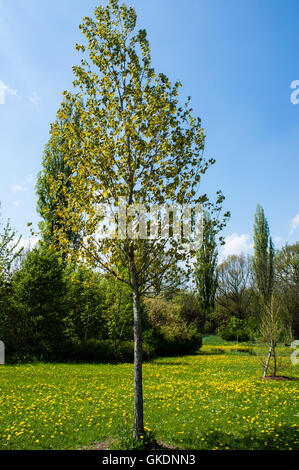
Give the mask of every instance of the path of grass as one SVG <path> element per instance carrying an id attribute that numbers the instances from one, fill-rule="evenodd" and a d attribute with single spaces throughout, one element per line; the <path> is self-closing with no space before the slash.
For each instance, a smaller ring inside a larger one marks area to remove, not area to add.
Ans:
<path id="1" fill-rule="evenodd" d="M 220 449 L 224 448 L 263 449 L 298 449 L 298 381 L 266 382 L 260 379 L 261 371 L 256 357 L 247 355 L 210 354 L 209 346 L 204 346 L 201 355 L 159 359 L 144 365 L 145 420 L 147 427 L 155 432 L 158 438 L 170 444 L 187 449 Z M 131 364 L 109 365 L 59 365 L 36 364 L 32 365 L 0 366 L 0 449 L 75 449 L 106 439 L 129 429 L 132 422 L 133 368 Z M 298 366 L 291 366 L 288 375 L 299 376 Z"/>

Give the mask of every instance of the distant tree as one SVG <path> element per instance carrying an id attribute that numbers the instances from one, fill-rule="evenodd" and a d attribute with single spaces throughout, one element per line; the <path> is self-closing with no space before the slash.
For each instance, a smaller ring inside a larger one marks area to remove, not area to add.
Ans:
<path id="1" fill-rule="evenodd" d="M 70 178 L 72 171 L 70 167 L 66 162 L 65 153 L 69 152 L 69 145 L 64 132 L 64 128 L 68 125 L 73 127 L 74 131 L 79 135 L 80 125 L 79 117 L 73 106 L 69 106 L 65 112 L 63 119 L 58 116 L 54 124 L 55 132 L 51 134 L 50 138 L 45 147 L 43 155 L 43 170 L 39 173 L 36 188 L 38 197 L 37 210 L 43 220 L 38 224 L 41 231 L 42 238 L 45 242 L 53 245 L 55 243 L 57 249 L 61 248 L 61 245 L 54 235 L 60 228 L 62 223 L 59 211 L 57 209 L 58 205 L 62 206 L 69 210 L 67 198 L 65 196 L 65 191 L 72 191 L 72 182 Z M 80 234 L 69 229 L 67 236 L 75 249 L 80 238 Z M 54 197 L 51 187 L 56 180 L 60 181 L 60 186 Z"/>
<path id="2" fill-rule="evenodd" d="M 202 244 L 197 254 L 195 268 L 195 280 L 198 294 L 202 309 L 206 313 L 210 312 L 214 308 L 217 285 L 217 259 L 218 255 L 217 246 L 215 238 L 215 233 L 216 235 L 214 224 L 206 211 L 203 218 L 203 225 L 202 229 L 203 231 Z"/>
<path id="3" fill-rule="evenodd" d="M 17 232 L 12 228 L 9 221 L 6 223 L 0 223 L 0 338 L 5 344 L 5 348 L 9 347 L 11 343 L 17 344 L 20 339 L 21 333 L 19 328 L 23 322 L 19 322 L 18 326 L 14 306 L 12 299 L 12 289 L 11 284 L 14 272 L 16 271 L 16 267 L 23 253 L 23 249 L 20 245 L 21 236 L 17 237 Z"/>
<path id="4" fill-rule="evenodd" d="M 65 286 L 63 276 L 63 265 L 61 257 L 51 248 L 44 245 L 39 245 L 29 252 L 22 264 L 22 269 L 15 273 L 12 282 L 13 300 L 18 317 L 24 319 L 22 335 L 24 344 L 22 349 L 30 353 L 35 354 L 40 357 L 49 358 L 54 357 L 63 342 L 64 319 L 66 314 L 65 305 Z"/>
<path id="5" fill-rule="evenodd" d="M 295 244 L 283 246 L 276 254 L 275 259 L 275 290 L 277 295 L 279 296 L 283 311 L 285 312 L 290 329 L 290 338 L 291 340 L 294 333 L 297 338 L 299 335 L 299 242 L 295 243 Z"/>
<path id="6" fill-rule="evenodd" d="M 274 278 L 274 248 L 270 234 L 268 223 L 264 214 L 263 208 L 258 204 L 254 221 L 254 246 L 253 265 L 253 269 L 256 286 L 263 304 L 266 305 L 270 302 L 271 296 L 273 292 Z"/>
<path id="7" fill-rule="evenodd" d="M 65 295 L 66 309 L 67 310 L 64 322 L 65 334 L 69 341 L 85 342 L 91 339 L 98 339 L 102 337 L 105 331 L 103 313 L 105 305 L 105 292 L 101 284 L 102 280 L 100 273 L 93 271 L 87 267 L 79 264 L 76 267 L 69 263 L 64 270 Z"/>
<path id="8" fill-rule="evenodd" d="M 201 333 L 205 332 L 205 322 L 207 321 L 207 317 L 202 310 L 198 295 L 196 289 L 188 290 L 186 289 L 179 292 L 173 297 L 173 301 L 180 305 L 180 314 L 185 321 L 186 321 L 187 325 L 194 325 L 197 329 Z"/>
<path id="9" fill-rule="evenodd" d="M 11 226 L 9 221 L 5 224 L 0 224 L 0 286 L 9 281 L 11 277 L 13 270 L 14 264 L 19 257 L 21 256 L 23 249 L 20 245 L 21 236 L 17 237 L 17 233 Z"/>
<path id="10" fill-rule="evenodd" d="M 243 255 L 231 255 L 224 260 L 217 268 L 218 279 L 217 294 L 217 303 L 221 306 L 222 310 L 226 310 L 227 316 L 233 315 L 239 319 L 244 319 L 248 308 L 249 298 L 248 293 L 249 281 L 251 274 L 251 261 Z"/>
<path id="11" fill-rule="evenodd" d="M 117 0 L 110 0 L 108 7 L 98 6 L 95 11 L 95 19 L 86 17 L 80 28 L 87 38 L 86 45 L 76 45 L 78 50 L 86 54 L 80 66 L 74 66 L 76 94 L 64 92 L 65 100 L 59 113 L 60 119 L 66 119 L 73 106 L 80 117 L 80 135 L 71 122 L 67 122 L 63 131 L 69 150 L 63 153 L 67 165 L 70 169 L 69 186 L 57 178 L 49 178 L 54 211 L 63 221 L 56 228 L 56 238 L 68 254 L 75 254 L 70 242 L 69 232 L 84 233 L 77 254 L 91 264 L 106 271 L 131 288 L 133 301 L 135 353 L 134 358 L 134 437 L 139 438 L 143 434 L 142 333 L 141 296 L 170 271 L 170 267 L 180 259 L 187 259 L 192 253 L 183 249 L 183 244 L 171 240 L 134 238 L 128 237 L 98 240 L 95 236 L 101 216 L 98 211 L 98 205 L 102 203 L 117 205 L 120 196 L 126 198 L 128 209 L 126 221 L 128 227 L 138 219 L 129 212 L 135 204 L 142 204 L 148 212 L 150 206 L 164 203 L 186 205 L 205 203 L 213 211 L 220 210 L 224 196 L 219 192 L 215 205 L 208 205 L 207 196 L 196 194 L 202 176 L 214 160 L 206 161 L 203 157 L 204 142 L 205 138 L 200 119 L 193 117 L 189 101 L 183 107 L 178 104 L 178 91 L 180 83 L 172 85 L 164 74 L 156 74 L 151 65 L 150 49 L 145 30 L 140 30 L 135 35 L 136 15 L 134 9 L 119 4 Z M 51 135 L 61 134 L 57 124 L 52 126 Z M 223 226 L 215 217 L 215 223 L 219 229 Z M 161 253 L 166 253 L 165 260 L 161 265 Z M 62 191 L 65 198 L 58 197 Z"/>
<path id="12" fill-rule="evenodd" d="M 115 346 L 120 341 L 125 339 L 128 340 L 133 340 L 133 329 L 132 306 L 133 299 L 132 298 L 132 292 L 129 286 L 124 283 L 120 283 L 113 276 L 107 275 L 102 279 L 101 285 L 104 295 L 103 317 L 105 321 L 105 329 L 108 338 L 112 340 Z"/>

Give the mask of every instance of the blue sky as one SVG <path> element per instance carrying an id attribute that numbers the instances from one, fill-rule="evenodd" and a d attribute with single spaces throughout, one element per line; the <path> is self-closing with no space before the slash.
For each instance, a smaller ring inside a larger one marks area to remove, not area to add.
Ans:
<path id="1" fill-rule="evenodd" d="M 299 40 L 298 30 L 299 2 L 294 0 L 129 0 L 125 4 L 134 6 L 138 16 L 138 25 L 147 30 L 152 52 L 152 61 L 156 71 L 163 72 L 173 81 L 181 80 L 183 97 L 191 96 L 194 113 L 201 117 L 207 136 L 205 154 L 216 159 L 216 163 L 206 175 L 202 188 L 212 199 L 217 189 L 221 189 L 226 197 L 224 208 L 231 211 L 231 219 L 223 234 L 227 237 L 227 244 L 221 255 L 251 250 L 253 217 L 258 202 L 263 206 L 276 247 L 286 242 L 291 243 L 299 239 L 299 203 L 298 198 L 299 150 L 299 106 L 291 103 L 291 82 L 299 79 L 299 66 L 298 62 Z M 82 37 L 78 27 L 83 17 L 92 15 L 96 5 L 107 3 L 101 0 L 0 0 L 0 81 L 6 86 L 5 103 L 0 105 L 0 200 L 2 204 L 2 217 L 11 219 L 11 223 L 27 240 L 30 236 L 26 224 L 30 221 L 37 227 L 36 198 L 34 187 L 37 173 L 41 170 L 42 153 L 49 134 L 50 123 L 54 121 L 58 107 L 62 100 L 62 91 L 72 87 L 72 66 L 79 63 L 80 55 L 75 49 L 75 45 Z"/>

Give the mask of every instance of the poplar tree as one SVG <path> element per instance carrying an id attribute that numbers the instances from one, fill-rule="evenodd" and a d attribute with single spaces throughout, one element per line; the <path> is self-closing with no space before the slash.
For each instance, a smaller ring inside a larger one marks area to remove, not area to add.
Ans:
<path id="1" fill-rule="evenodd" d="M 253 268 L 256 285 L 263 304 L 265 306 L 269 304 L 273 290 L 274 274 L 273 261 L 274 263 L 274 246 L 270 234 L 269 226 L 262 207 L 258 204 L 256 211 L 254 222 L 254 245 Z"/>
<path id="2" fill-rule="evenodd" d="M 54 199 L 50 186 L 50 181 L 56 179 L 61 180 L 61 185 L 69 191 L 73 190 L 70 177 L 71 173 L 71 169 L 67 164 L 64 154 L 67 151 L 68 147 L 64 130 L 66 125 L 72 123 L 75 129 L 81 125 L 72 105 L 65 114 L 63 119 L 58 117 L 54 124 L 56 132 L 52 134 L 44 149 L 42 165 L 42 170 L 38 175 L 38 179 L 36 187 L 37 196 L 38 196 L 37 210 L 43 220 L 39 224 L 40 232 L 44 242 L 50 244 L 57 244 L 57 248 L 61 247 L 54 234 L 61 224 L 59 212 L 56 208 L 58 198 L 60 206 L 64 205 L 67 211 L 68 205 L 68 200 L 64 195 L 63 191 L 58 191 Z M 73 232 L 70 228 L 68 235 L 69 239 L 75 248 L 81 235 Z"/>
<path id="3" fill-rule="evenodd" d="M 274 274 L 274 248 L 270 234 L 269 226 L 262 207 L 258 203 L 254 221 L 254 253 L 252 266 L 257 289 L 260 296 L 261 308 L 260 331 L 260 339 L 262 343 L 267 344 L 269 348 L 267 356 L 264 363 L 264 369 L 263 378 L 267 373 L 270 364 L 271 358 L 273 358 L 274 366 L 273 372 L 276 376 L 277 361 L 276 350 L 276 344 L 281 334 L 282 330 L 280 314 L 280 310 L 276 305 L 273 294 Z"/>
<path id="4" fill-rule="evenodd" d="M 203 234 L 202 243 L 197 255 L 197 262 L 195 268 L 195 276 L 197 291 L 202 308 L 208 313 L 214 308 L 217 285 L 217 256 L 218 258 L 217 246 L 215 238 L 215 228 L 213 222 L 208 214 L 206 213 L 203 218 Z"/>

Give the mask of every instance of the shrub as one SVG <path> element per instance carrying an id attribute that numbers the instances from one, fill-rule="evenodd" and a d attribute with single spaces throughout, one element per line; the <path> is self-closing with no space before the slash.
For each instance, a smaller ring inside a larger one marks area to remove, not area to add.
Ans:
<path id="1" fill-rule="evenodd" d="M 103 363 L 126 362 L 133 362 L 134 358 L 134 341 L 123 341 L 116 343 L 110 340 L 98 340 L 92 339 L 84 342 L 76 342 L 65 344 L 57 351 L 57 355 L 58 359 L 64 362 L 86 362 Z M 145 343 L 143 346 L 143 356 L 144 360 L 150 359 L 151 355 L 149 346 Z"/>
<path id="2" fill-rule="evenodd" d="M 149 323 L 151 326 L 150 332 L 144 334 L 151 338 L 149 342 L 157 355 L 181 355 L 195 352 L 202 346 L 202 338 L 195 325 L 187 325 L 186 321 L 180 317 L 180 306 L 174 302 L 170 302 L 160 297 L 146 299 L 145 304 L 145 308 Z"/>
<path id="3" fill-rule="evenodd" d="M 133 362 L 134 360 L 134 342 L 132 341 L 120 341 L 116 347 L 116 352 L 118 359 L 116 360 L 123 362 Z M 149 360 L 152 356 L 153 354 L 150 347 L 147 343 L 143 342 L 143 360 Z"/>
<path id="4" fill-rule="evenodd" d="M 237 340 L 241 342 L 250 340 L 249 339 L 249 335 L 245 328 L 245 326 L 244 321 L 240 320 L 236 317 L 232 316 L 228 322 L 222 325 L 216 330 L 216 334 L 218 335 L 222 338 L 227 341 Z"/>

